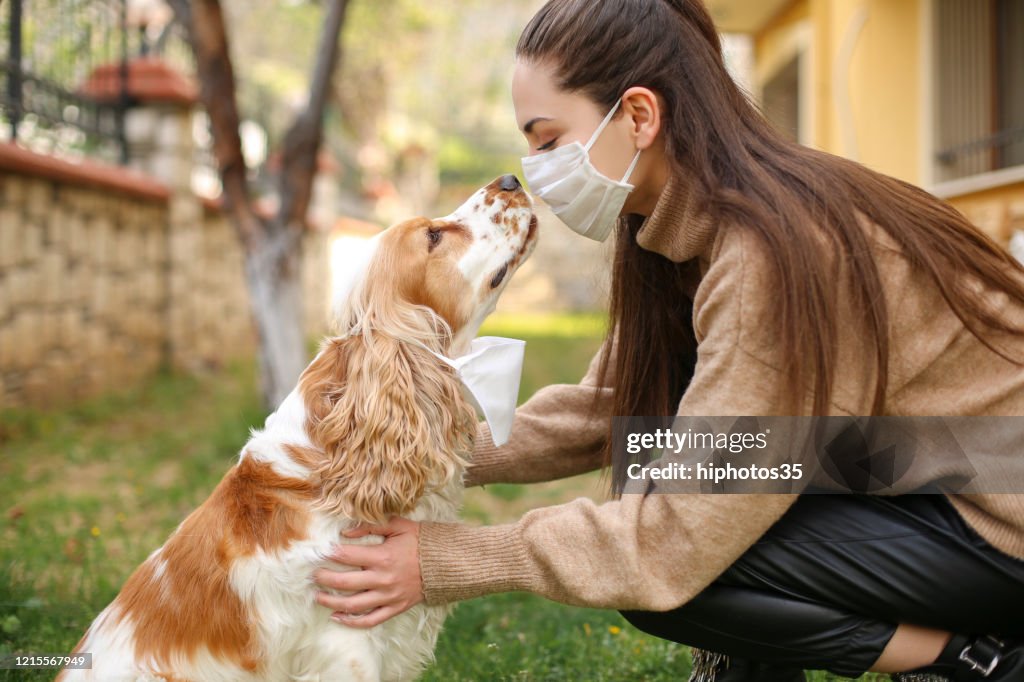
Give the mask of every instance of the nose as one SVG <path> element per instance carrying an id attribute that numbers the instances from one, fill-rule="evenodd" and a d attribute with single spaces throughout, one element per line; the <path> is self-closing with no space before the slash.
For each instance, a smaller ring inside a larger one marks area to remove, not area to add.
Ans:
<path id="1" fill-rule="evenodd" d="M 522 187 L 517 177 L 513 174 L 506 174 L 499 179 L 499 186 L 502 191 L 513 191 Z"/>

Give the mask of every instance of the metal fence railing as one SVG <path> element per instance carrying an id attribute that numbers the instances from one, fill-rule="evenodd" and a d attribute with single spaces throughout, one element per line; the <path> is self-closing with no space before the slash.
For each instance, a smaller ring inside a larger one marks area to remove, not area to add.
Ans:
<path id="1" fill-rule="evenodd" d="M 940 182 L 953 180 L 1024 164 L 1024 0 L 993 0 L 989 3 L 970 0 L 936 0 L 934 4 L 934 107 L 935 179 Z"/>
<path id="2" fill-rule="evenodd" d="M 193 72 L 188 47 L 174 23 L 167 23 L 155 37 L 140 8 L 147 4 L 137 0 L 4 0 L 0 5 L 0 139 L 18 140 L 39 151 L 87 155 L 122 163 L 126 162 L 125 114 L 133 104 L 127 90 L 129 61 L 136 56 L 159 54 L 189 73 Z"/>

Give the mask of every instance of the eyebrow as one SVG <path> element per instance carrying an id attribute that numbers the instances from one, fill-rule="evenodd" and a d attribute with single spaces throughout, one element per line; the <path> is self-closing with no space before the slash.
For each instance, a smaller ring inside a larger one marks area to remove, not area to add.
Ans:
<path id="1" fill-rule="evenodd" d="M 527 122 L 523 127 L 523 132 L 527 134 L 532 133 L 533 126 L 540 121 L 550 121 L 554 119 L 547 117 L 535 117 Z"/>

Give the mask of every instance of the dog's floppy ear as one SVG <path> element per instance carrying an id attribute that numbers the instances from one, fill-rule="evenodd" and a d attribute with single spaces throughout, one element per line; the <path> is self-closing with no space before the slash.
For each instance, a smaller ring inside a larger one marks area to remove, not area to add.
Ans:
<path id="1" fill-rule="evenodd" d="M 453 371 L 416 344 L 403 342 L 390 335 L 372 332 L 328 341 L 299 382 L 308 413 L 306 429 L 315 449 L 321 453 L 316 468 L 321 488 L 320 508 L 362 522 L 379 523 L 391 516 L 409 514 L 425 492 L 439 489 L 454 476 L 459 475 L 466 462 L 459 456 L 471 451 L 476 419 L 472 408 L 462 396 L 459 383 Z"/>

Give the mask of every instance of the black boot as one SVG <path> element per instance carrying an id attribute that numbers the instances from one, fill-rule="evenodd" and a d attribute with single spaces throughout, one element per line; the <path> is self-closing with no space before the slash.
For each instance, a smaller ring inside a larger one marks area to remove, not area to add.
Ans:
<path id="1" fill-rule="evenodd" d="M 955 634 L 933 664 L 895 675 L 893 679 L 908 682 L 928 679 L 927 675 L 940 676 L 954 682 L 1024 682 L 1024 641 L 988 636 L 971 636 Z"/>
<path id="2" fill-rule="evenodd" d="M 713 672 L 709 675 L 700 675 L 695 667 L 695 674 L 691 678 L 691 682 L 702 682 L 706 680 L 710 682 L 807 682 L 803 670 L 791 666 L 753 661 L 748 659 L 730 656 L 713 655 L 714 659 Z"/>

